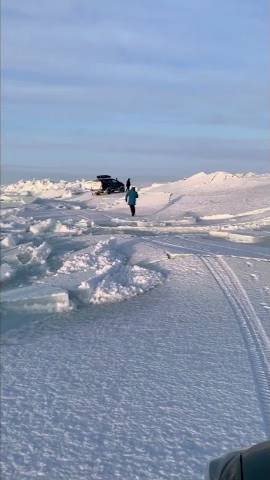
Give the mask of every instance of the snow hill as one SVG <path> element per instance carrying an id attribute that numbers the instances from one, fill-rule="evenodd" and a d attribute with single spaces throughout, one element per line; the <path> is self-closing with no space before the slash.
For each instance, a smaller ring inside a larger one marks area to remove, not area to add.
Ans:
<path id="1" fill-rule="evenodd" d="M 186 179 L 140 188 L 135 218 L 131 217 L 123 194 L 95 196 L 91 189 L 91 180 L 77 180 L 73 182 L 44 180 L 24 180 L 2 187 L 1 209 L 2 365 L 2 471 L 5 479 L 106 479 L 125 478 L 145 480 L 179 478 L 187 480 L 200 480 L 210 459 L 229 450 L 244 447 L 270 437 L 270 174 L 216 172 L 208 174 L 202 172 Z"/>

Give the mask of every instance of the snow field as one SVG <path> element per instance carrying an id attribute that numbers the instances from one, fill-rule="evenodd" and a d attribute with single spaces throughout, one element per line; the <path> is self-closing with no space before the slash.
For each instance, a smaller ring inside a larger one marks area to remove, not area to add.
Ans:
<path id="1" fill-rule="evenodd" d="M 153 480 L 172 479 L 201 480 L 209 460 L 229 450 L 245 447 L 270 437 L 270 298 L 269 205 L 270 175 L 216 173 L 210 174 L 200 173 L 186 180 L 140 189 L 135 219 L 131 218 L 123 195 L 92 196 L 90 182 L 24 181 L 5 187 L 3 199 L 1 248 L 2 316 L 2 472 L 5 480 L 43 478 L 47 480 L 88 479 L 102 480 L 123 479 Z"/>
<path id="2" fill-rule="evenodd" d="M 242 330 L 235 324 L 233 310 L 213 276 L 196 255 L 173 260 L 164 260 L 162 266 L 170 272 L 166 286 L 166 302 L 164 298 L 165 289 L 162 285 L 146 293 L 144 297 L 135 297 L 121 304 L 93 305 L 90 313 L 83 309 L 77 311 L 76 319 L 71 311 L 59 323 L 59 317 L 53 316 L 6 336 L 5 359 L 3 377 L 3 419 L 4 457 L 3 472 L 7 478 L 20 474 L 21 480 L 38 475 L 53 479 L 108 479 L 115 478 L 166 479 L 170 478 L 201 479 L 209 458 L 229 449 L 237 448 L 266 438 L 265 424 L 260 410 L 253 373 L 249 366 L 249 358 Z"/>

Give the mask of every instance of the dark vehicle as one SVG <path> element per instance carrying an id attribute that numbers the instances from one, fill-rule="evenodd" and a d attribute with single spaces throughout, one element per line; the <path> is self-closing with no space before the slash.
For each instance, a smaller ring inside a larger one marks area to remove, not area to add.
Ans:
<path id="1" fill-rule="evenodd" d="M 112 177 L 109 175 L 98 175 L 97 178 L 98 180 L 105 179 L 109 179 Z"/>
<path id="2" fill-rule="evenodd" d="M 117 179 L 111 178 L 111 176 L 107 175 L 100 175 L 96 178 L 101 182 L 102 188 L 102 193 L 105 193 L 109 194 L 114 193 L 125 192 L 125 188 L 124 184 Z"/>
<path id="3" fill-rule="evenodd" d="M 270 441 L 265 441 L 249 448 L 235 451 L 228 453 L 219 458 L 212 460 L 209 465 L 209 469 L 207 477 L 207 480 L 266 480 L 270 479 Z"/>

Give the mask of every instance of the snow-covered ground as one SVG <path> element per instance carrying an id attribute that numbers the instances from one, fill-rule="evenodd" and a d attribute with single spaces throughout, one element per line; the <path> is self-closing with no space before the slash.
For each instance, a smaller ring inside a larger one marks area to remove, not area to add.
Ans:
<path id="1" fill-rule="evenodd" d="M 143 480 L 180 479 L 195 480 L 203 478 L 209 459 L 228 450 L 247 446 L 270 437 L 270 175 L 216 173 L 212 174 L 201 173 L 187 179 L 140 189 L 136 217 L 131 218 L 123 194 L 96 196 L 91 191 L 91 183 L 85 180 L 73 182 L 23 181 L 2 188 L 1 230 L 2 338 L 2 402 L 1 406 L 2 434 L 1 442 L 2 474 L 4 479 L 89 480 L 134 479 Z"/>

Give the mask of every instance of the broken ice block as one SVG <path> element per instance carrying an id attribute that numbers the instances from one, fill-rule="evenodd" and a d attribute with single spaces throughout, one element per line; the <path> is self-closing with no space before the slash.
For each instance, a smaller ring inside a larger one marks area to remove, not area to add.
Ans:
<path id="1" fill-rule="evenodd" d="M 3 306 L 12 309 L 19 309 L 32 311 L 49 312 L 60 312 L 69 310 L 70 306 L 68 293 L 63 289 L 42 284 L 39 285 L 17 288 L 2 292 L 1 301 Z"/>
<path id="2" fill-rule="evenodd" d="M 2 263 L 4 264 L 0 265 L 0 281 L 3 282 L 6 280 L 10 279 L 13 275 L 14 274 L 14 270 L 11 266 L 6 263 Z"/>

